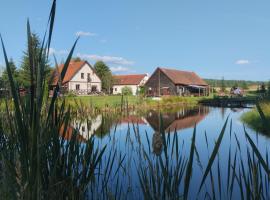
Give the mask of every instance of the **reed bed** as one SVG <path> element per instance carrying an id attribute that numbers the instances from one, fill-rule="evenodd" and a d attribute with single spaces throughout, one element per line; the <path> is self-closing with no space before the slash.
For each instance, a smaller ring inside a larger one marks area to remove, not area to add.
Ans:
<path id="1" fill-rule="evenodd" d="M 78 109 L 74 110 L 66 104 L 65 99 L 59 100 L 57 95 L 61 85 L 61 81 L 56 88 L 52 98 L 49 98 L 44 75 L 44 67 L 49 55 L 49 51 L 52 35 L 56 10 L 56 0 L 54 0 L 52 6 L 48 22 L 48 29 L 44 37 L 41 50 L 32 47 L 30 22 L 27 23 L 27 28 L 31 82 L 30 94 L 22 98 L 12 76 L 4 43 L 1 37 L 2 46 L 12 93 L 12 100 L 5 100 L 5 112 L 1 113 L 0 128 L 0 191 L 2 199 L 237 199 L 269 199 L 270 188 L 269 149 L 261 150 L 255 136 L 248 133 L 243 125 L 243 131 L 246 141 L 240 143 L 239 135 L 233 131 L 232 122 L 228 116 L 214 141 L 210 140 L 207 130 L 204 134 L 204 141 L 197 141 L 198 132 L 195 124 L 190 140 L 182 139 L 176 130 L 166 132 L 163 126 L 162 116 L 160 116 L 160 132 L 150 133 L 141 130 L 137 123 L 128 123 L 126 133 L 118 132 L 121 127 L 120 123 L 112 123 L 112 127 L 102 123 L 100 134 L 110 130 L 110 135 L 98 138 L 97 132 L 84 140 L 79 133 L 80 123 L 77 128 L 71 128 L 72 121 L 87 120 L 88 130 L 91 126 L 91 118 L 83 105 L 77 102 Z M 66 60 L 59 80 L 63 79 L 77 42 L 76 40 Z M 230 143 L 226 153 L 220 153 L 223 139 L 229 133 Z M 259 115 L 265 129 L 270 130 L 263 111 L 258 104 Z M 125 114 L 128 110 L 128 103 L 123 97 L 120 107 L 120 113 Z M 97 114 L 93 108 L 89 108 L 92 116 Z M 109 114 L 106 119 L 117 118 Z M 12 101 L 12 109 L 8 102 Z M 200 150 L 202 144 L 205 151 Z"/>

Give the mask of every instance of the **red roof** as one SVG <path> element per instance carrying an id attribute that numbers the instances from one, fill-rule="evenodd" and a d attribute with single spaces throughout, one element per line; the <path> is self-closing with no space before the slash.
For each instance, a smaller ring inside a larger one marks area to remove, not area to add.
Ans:
<path id="1" fill-rule="evenodd" d="M 207 86 L 209 85 L 195 73 L 193 72 L 184 71 L 172 69 L 162 68 L 157 68 L 159 69 L 169 78 L 171 79 L 174 84 L 192 85 Z"/>
<path id="2" fill-rule="evenodd" d="M 146 124 L 146 123 L 142 118 L 142 117 L 131 115 L 128 116 L 120 120 L 121 123 L 125 123 L 140 124 Z"/>
<path id="3" fill-rule="evenodd" d="M 62 84 L 64 84 L 70 81 L 73 77 L 84 65 L 85 64 L 89 62 L 85 61 L 71 61 L 68 67 L 64 78 L 62 82 Z M 55 68 L 53 75 L 54 77 L 52 86 L 53 85 L 57 85 L 58 79 L 59 76 L 63 69 L 64 65 L 65 64 L 62 64 L 58 66 L 58 73 L 56 69 Z M 89 65 L 90 67 L 90 64 Z"/>
<path id="4" fill-rule="evenodd" d="M 139 85 L 143 79 L 144 79 L 146 75 L 147 77 L 147 74 L 134 74 L 130 75 L 114 75 L 113 77 L 115 81 L 115 85 Z"/>

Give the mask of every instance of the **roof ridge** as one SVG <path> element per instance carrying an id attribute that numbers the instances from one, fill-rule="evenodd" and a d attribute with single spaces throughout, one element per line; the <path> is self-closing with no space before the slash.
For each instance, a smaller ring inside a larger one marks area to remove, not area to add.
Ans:
<path id="1" fill-rule="evenodd" d="M 195 73 L 194 71 L 181 70 L 177 69 L 170 68 L 164 67 L 158 67 L 159 69 L 164 70 L 178 71 L 182 72 Z"/>

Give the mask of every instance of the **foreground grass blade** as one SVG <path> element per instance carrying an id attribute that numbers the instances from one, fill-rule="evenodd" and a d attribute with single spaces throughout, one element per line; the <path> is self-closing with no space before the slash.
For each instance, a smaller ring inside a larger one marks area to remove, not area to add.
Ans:
<path id="1" fill-rule="evenodd" d="M 209 172 L 210 172 L 211 168 L 217 154 L 223 137 L 225 132 L 229 117 L 230 116 L 228 116 L 224 125 L 221 132 L 215 145 L 212 153 L 209 160 L 204 174 L 202 180 L 200 184 L 199 192 L 200 192 L 203 185 Z"/>
<path id="2" fill-rule="evenodd" d="M 264 131 L 266 131 L 269 135 L 270 133 L 270 126 L 268 121 L 265 115 L 262 110 L 260 105 L 259 104 L 258 102 L 256 105 L 256 106 L 260 116 L 261 120 L 263 124 Z"/>
<path id="3" fill-rule="evenodd" d="M 262 165 L 265 171 L 268 175 L 269 177 L 270 175 L 270 171 L 267 164 L 264 160 L 258 149 L 248 134 L 245 129 L 244 129 L 246 137 L 247 137 L 248 141 L 250 144 L 253 150 L 253 151 L 256 155 L 259 161 Z"/>
<path id="4" fill-rule="evenodd" d="M 193 133 L 191 146 L 190 151 L 189 159 L 186 172 L 185 178 L 184 195 L 184 199 L 187 199 L 188 198 L 188 194 L 190 181 L 192 174 L 193 159 L 194 155 L 195 147 L 196 128 L 196 125 L 195 125 Z"/>

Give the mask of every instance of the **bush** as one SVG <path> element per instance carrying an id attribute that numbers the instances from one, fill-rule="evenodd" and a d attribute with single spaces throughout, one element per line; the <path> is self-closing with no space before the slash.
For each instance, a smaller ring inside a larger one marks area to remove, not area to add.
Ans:
<path id="1" fill-rule="evenodd" d="M 132 95 L 133 94 L 132 91 L 131 87 L 125 86 L 126 87 L 122 88 L 122 94 L 128 96 Z"/>

